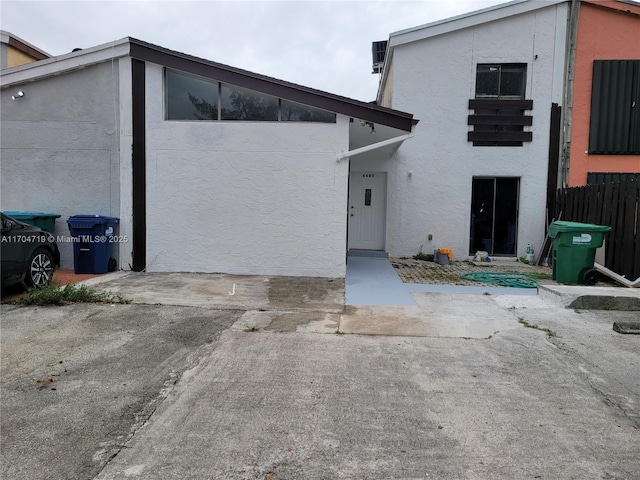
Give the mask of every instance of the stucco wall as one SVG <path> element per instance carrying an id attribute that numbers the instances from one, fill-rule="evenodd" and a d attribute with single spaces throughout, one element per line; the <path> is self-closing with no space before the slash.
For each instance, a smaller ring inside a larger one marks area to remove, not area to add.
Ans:
<path id="1" fill-rule="evenodd" d="M 619 60 L 640 59 L 640 7 L 628 4 L 617 5 L 613 2 L 607 2 L 607 8 L 596 6 L 582 2 L 580 9 L 576 51 L 572 117 L 572 135 L 568 181 L 570 186 L 586 185 L 588 172 L 640 172 L 640 155 L 588 155 L 593 67 L 593 60 Z M 620 8 L 625 11 L 619 11 L 611 8 Z"/>
<path id="2" fill-rule="evenodd" d="M 336 124 L 248 122 L 169 122 L 163 120 L 163 72 L 160 66 L 147 64 L 146 76 L 147 134 L 147 271 L 188 271 L 248 274 L 342 277 L 345 273 L 346 215 L 348 162 L 336 162 L 336 153 L 348 150 L 348 118 L 339 116 Z"/>
<path id="3" fill-rule="evenodd" d="M 521 178 L 517 253 L 524 256 L 527 242 L 539 249 L 544 236 L 546 183 L 547 179 L 550 109 L 553 102 L 561 104 L 563 65 L 558 59 L 564 51 L 566 20 L 566 6 L 560 5 L 394 47 L 393 108 L 412 112 L 420 121 L 416 128 L 415 137 L 405 141 L 390 161 L 380 161 L 373 165 L 364 163 L 366 159 L 353 159 L 352 169 L 388 171 L 388 187 L 386 249 L 392 256 L 413 255 L 421 248 L 428 253 L 439 247 L 452 248 L 456 258 L 469 256 L 470 213 L 472 180 L 474 176 L 517 177 Z M 527 63 L 526 99 L 533 99 L 533 141 L 521 147 L 474 147 L 467 140 L 468 101 L 475 96 L 476 67 L 478 63 Z M 427 240 L 430 233 L 434 240 Z"/>
<path id="4" fill-rule="evenodd" d="M 119 212 L 118 102 L 118 62 L 93 66 L 79 71 L 18 86 L 3 89 L 1 95 L 1 210 L 16 210 L 41 211 L 63 215 L 56 221 L 56 236 L 68 236 L 67 218 L 72 215 L 86 213 L 118 216 Z M 73 250 L 71 242 L 59 242 L 62 268 L 73 268 Z M 26 93 L 22 99 L 14 101 L 10 97 L 21 89 Z"/>

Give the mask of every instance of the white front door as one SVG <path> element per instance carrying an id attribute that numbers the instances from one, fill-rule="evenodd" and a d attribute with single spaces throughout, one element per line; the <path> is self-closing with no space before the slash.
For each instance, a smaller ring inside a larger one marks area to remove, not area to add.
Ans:
<path id="1" fill-rule="evenodd" d="M 348 249 L 384 250 L 384 245 L 386 206 L 386 173 L 374 172 L 351 172 L 350 177 L 348 225 Z"/>

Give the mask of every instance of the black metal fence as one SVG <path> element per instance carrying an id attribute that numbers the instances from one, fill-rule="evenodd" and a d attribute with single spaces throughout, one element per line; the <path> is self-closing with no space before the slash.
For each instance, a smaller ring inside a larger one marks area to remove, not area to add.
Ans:
<path id="1" fill-rule="evenodd" d="M 630 280 L 634 280 L 640 276 L 640 240 L 638 235 L 640 227 L 640 182 L 631 180 L 619 183 L 609 183 L 562 189 L 557 191 L 554 218 L 562 220 L 611 226 L 612 230 L 605 236 L 606 267 Z"/>

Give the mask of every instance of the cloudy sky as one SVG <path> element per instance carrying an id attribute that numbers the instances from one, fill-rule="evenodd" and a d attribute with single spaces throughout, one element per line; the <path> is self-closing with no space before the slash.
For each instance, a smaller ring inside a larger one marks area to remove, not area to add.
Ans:
<path id="1" fill-rule="evenodd" d="M 87 48 L 129 36 L 171 49 L 359 100 L 370 101 L 375 99 L 378 77 L 371 74 L 371 42 L 388 39 L 389 33 L 502 3 L 506 0 L 332 1 L 299 0 L 295 1 L 89 1 L 21 1 L 1 0 L 0 5 L 0 27 L 53 55 L 62 55 L 77 47 Z"/>

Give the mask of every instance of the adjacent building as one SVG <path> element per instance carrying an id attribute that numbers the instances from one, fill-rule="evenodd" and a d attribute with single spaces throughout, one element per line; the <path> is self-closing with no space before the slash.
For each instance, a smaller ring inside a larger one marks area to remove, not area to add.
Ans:
<path id="1" fill-rule="evenodd" d="M 6 31 L 0 30 L 0 69 L 6 69 L 45 59 L 50 58 L 49 54 L 11 33 Z"/>
<path id="2" fill-rule="evenodd" d="M 576 26 L 573 56 L 572 82 L 568 83 L 568 104 L 566 120 L 568 134 L 564 145 L 563 158 L 563 183 L 569 187 L 600 183 L 607 180 L 640 179 L 640 4 L 636 2 L 614 1 L 590 1 L 581 1 L 572 21 Z"/>
<path id="3" fill-rule="evenodd" d="M 421 121 L 412 140 L 402 145 L 390 159 L 364 155 L 352 159 L 351 171 L 375 177 L 387 177 L 385 211 L 381 211 L 370 232 L 378 237 L 377 246 L 393 256 L 404 256 L 444 247 L 453 249 L 454 256 L 465 258 L 480 250 L 494 256 L 523 257 L 529 244 L 538 249 L 542 246 L 549 222 L 553 220 L 553 205 L 556 188 L 585 184 L 592 172 L 640 172 L 639 70 L 640 60 L 640 3 L 623 1 L 515 1 L 391 34 L 387 42 L 374 42 L 374 72 L 381 72 L 377 102 L 383 106 L 413 112 Z"/>

